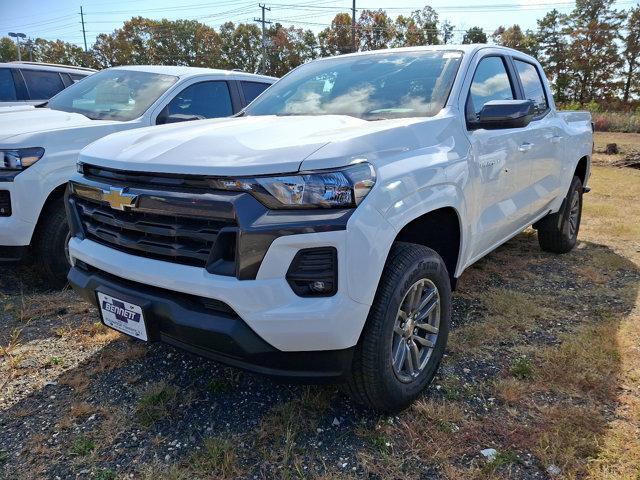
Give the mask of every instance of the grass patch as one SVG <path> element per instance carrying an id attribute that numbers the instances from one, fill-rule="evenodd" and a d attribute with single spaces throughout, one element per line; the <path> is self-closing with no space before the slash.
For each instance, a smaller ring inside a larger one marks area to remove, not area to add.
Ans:
<path id="1" fill-rule="evenodd" d="M 86 456 L 90 454 L 95 450 L 96 446 L 93 440 L 85 436 L 80 436 L 73 441 L 71 448 L 71 454 L 78 456 Z"/>
<path id="2" fill-rule="evenodd" d="M 206 386 L 207 390 L 211 393 L 215 395 L 220 394 L 231 391 L 233 388 L 233 384 L 229 380 L 222 378 L 214 378 L 209 381 Z"/>
<path id="3" fill-rule="evenodd" d="M 156 422 L 161 419 L 169 416 L 178 402 L 179 396 L 177 389 L 165 382 L 159 382 L 152 385 L 141 395 L 136 408 L 136 414 L 141 424 L 146 427 L 150 427 Z"/>
<path id="4" fill-rule="evenodd" d="M 202 450 L 191 457 L 189 463 L 195 474 L 206 474 L 218 479 L 235 478 L 238 472 L 237 455 L 233 445 L 227 440 L 219 438 L 207 438 L 203 443 Z"/>
<path id="5" fill-rule="evenodd" d="M 521 380 L 529 380 L 533 378 L 534 374 L 534 369 L 533 365 L 530 360 L 526 357 L 519 357 L 513 361 L 510 367 L 509 372 L 514 378 Z"/>
<path id="6" fill-rule="evenodd" d="M 111 469 L 107 468 L 105 468 L 98 470 L 98 472 L 94 475 L 93 479 L 96 480 L 116 480 L 117 478 L 116 472 Z"/>

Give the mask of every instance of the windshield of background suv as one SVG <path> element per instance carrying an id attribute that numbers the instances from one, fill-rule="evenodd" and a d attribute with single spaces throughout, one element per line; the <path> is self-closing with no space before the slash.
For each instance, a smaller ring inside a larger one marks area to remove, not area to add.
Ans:
<path id="1" fill-rule="evenodd" d="M 462 53 L 458 51 L 383 52 L 370 55 L 339 57 L 308 63 L 296 69 L 268 89 L 267 93 L 254 101 L 244 112 L 248 115 L 347 115 L 368 120 L 376 120 L 392 118 L 434 116 L 444 107 L 462 58 Z"/>
<path id="2" fill-rule="evenodd" d="M 52 109 L 70 112 L 79 113 L 95 120 L 111 120 L 128 121 L 139 117 L 170 87 L 177 81 L 178 77 L 168 75 L 117 69 L 100 71 L 88 77 L 64 90 L 50 100 L 47 106 Z"/>

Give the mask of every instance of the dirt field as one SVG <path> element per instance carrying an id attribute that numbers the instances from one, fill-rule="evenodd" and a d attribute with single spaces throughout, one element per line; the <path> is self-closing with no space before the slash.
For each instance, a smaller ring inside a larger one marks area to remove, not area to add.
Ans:
<path id="1" fill-rule="evenodd" d="M 334 387 L 288 385 L 218 365 L 158 344 L 147 346 L 129 340 L 96 324 L 97 312 L 80 302 L 71 291 L 45 292 L 31 266 L 1 268 L 0 286 L 0 478 L 186 479 L 197 478 L 453 478 L 549 478 L 640 479 L 640 170 L 608 167 L 611 159 L 597 154 L 577 249 L 561 257 L 540 252 L 535 233 L 529 229 L 472 267 L 462 276 L 454 305 L 454 323 L 447 356 L 433 385 L 419 402 L 398 417 L 377 416 L 354 405 Z M 625 152 L 640 148 L 640 135 L 598 134 L 596 151 L 616 140 Z M 494 448 L 495 455 L 487 459 L 480 450 Z"/>

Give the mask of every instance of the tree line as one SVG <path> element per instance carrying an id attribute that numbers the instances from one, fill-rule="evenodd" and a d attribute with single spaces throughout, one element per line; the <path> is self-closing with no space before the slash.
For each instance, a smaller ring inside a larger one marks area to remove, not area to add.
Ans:
<path id="1" fill-rule="evenodd" d="M 542 63 L 552 85 L 556 102 L 580 105 L 597 104 L 620 108 L 636 107 L 640 100 L 640 4 L 628 10 L 614 10 L 614 0 L 577 0 L 573 11 L 565 15 L 554 9 L 537 21 L 537 28 L 524 30 L 518 25 L 500 26 L 493 32 L 486 32 L 478 26 L 459 32 L 449 21 L 441 21 L 436 10 L 429 6 L 392 19 L 385 10 L 362 10 L 356 20 L 356 46 L 359 51 L 418 45 L 450 44 L 457 40 L 463 43 L 493 43 L 517 49 L 533 55 Z M 274 23 L 267 29 L 264 50 L 261 29 L 255 24 L 226 22 L 218 30 L 195 20 L 155 20 L 134 16 L 111 34 L 100 34 L 88 52 L 74 44 L 57 40 L 36 39 L 29 49 L 22 44 L 21 57 L 39 61 L 100 68 L 131 64 L 167 64 L 243 70 L 281 76 L 300 64 L 319 57 L 353 52 L 351 16 L 347 13 L 338 13 L 326 28 L 316 34 L 311 30 Z M 0 62 L 17 59 L 16 44 L 7 36 L 0 39 Z"/>

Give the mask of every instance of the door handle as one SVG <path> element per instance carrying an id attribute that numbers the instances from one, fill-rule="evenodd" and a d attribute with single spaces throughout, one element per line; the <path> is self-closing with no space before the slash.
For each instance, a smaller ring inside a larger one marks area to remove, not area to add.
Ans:
<path id="1" fill-rule="evenodd" d="M 519 151 L 521 152 L 525 152 L 531 150 L 531 149 L 534 145 L 533 144 L 528 142 L 523 142 L 518 148 Z"/>

